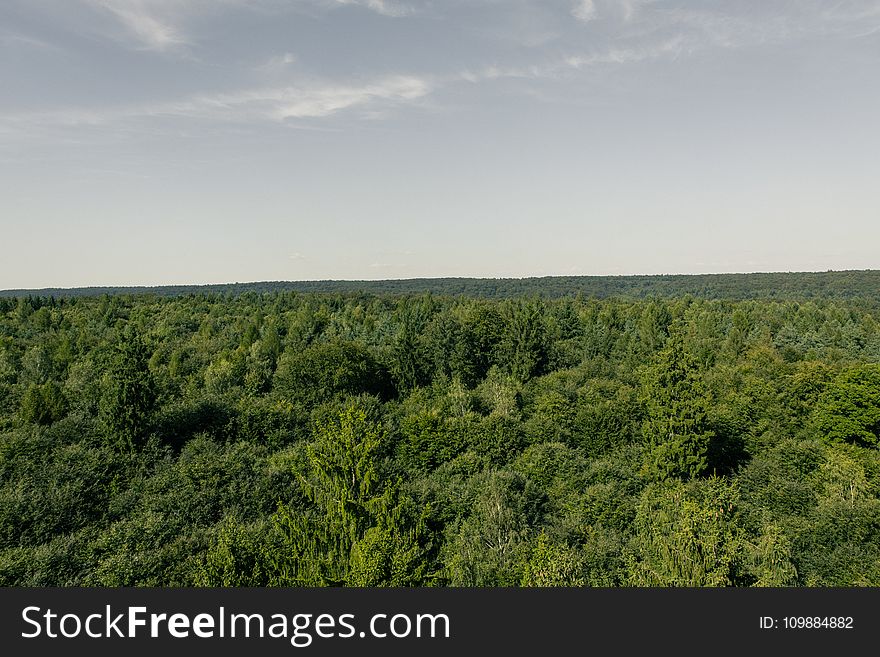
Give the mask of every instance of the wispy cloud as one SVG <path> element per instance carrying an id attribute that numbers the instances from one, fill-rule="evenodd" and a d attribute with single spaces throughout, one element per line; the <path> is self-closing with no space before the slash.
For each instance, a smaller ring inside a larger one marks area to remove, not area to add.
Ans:
<path id="1" fill-rule="evenodd" d="M 860 2 L 804 0 L 795 7 L 780 0 L 765 0 L 746 11 L 726 3 L 696 4 L 670 0 L 568 0 L 553 5 L 557 11 L 569 12 L 585 24 L 570 29 L 576 38 L 557 42 L 551 50 L 530 52 L 526 61 L 510 61 L 508 50 L 499 56 L 497 63 L 481 63 L 475 54 L 475 63 L 462 70 L 433 71 L 407 75 L 386 75 L 360 82 L 319 79 L 291 83 L 295 70 L 306 69 L 292 53 L 282 51 L 250 69 L 251 78 L 233 92 L 188 94 L 168 100 L 127 104 L 106 101 L 92 106 L 74 105 L 42 111 L 0 115 L 0 133 L 6 138 L 23 127 L 104 125 L 150 119 L 176 118 L 224 122 L 282 123 L 350 113 L 361 119 L 383 117 L 400 106 L 417 103 L 443 87 L 465 82 L 478 83 L 507 79 L 564 81 L 593 68 L 631 65 L 663 58 L 673 60 L 710 48 L 735 48 L 820 35 L 855 37 L 880 29 L 880 1 Z M 139 47 L 165 52 L 186 47 L 199 40 L 184 27 L 193 16 L 232 6 L 284 10 L 299 3 L 326 10 L 343 5 L 358 5 L 381 14 L 397 16 L 427 5 L 386 0 L 299 0 L 286 4 L 280 0 L 77 0 L 101 12 Z M 0 30 L 3 42 L 19 37 Z M 573 23 L 567 13 L 557 17 Z M 453 12 L 461 3 L 450 3 Z M 541 86 L 524 84 L 537 91 Z"/>
<path id="2" fill-rule="evenodd" d="M 673 60 L 712 48 L 737 49 L 766 44 L 778 44 L 819 36 L 855 38 L 880 32 L 880 1 L 861 2 L 845 1 L 830 3 L 819 0 L 803 0 L 795 5 L 781 0 L 765 0 L 746 8 L 725 3 L 691 3 L 678 0 L 578 0 L 569 6 L 570 14 L 583 24 L 594 45 L 581 53 L 574 40 L 567 41 L 571 54 L 516 64 L 495 63 L 479 67 L 469 67 L 459 74 L 459 79 L 473 83 L 505 79 L 540 80 L 568 80 L 575 72 L 605 66 L 630 65 L 662 58 Z M 554 49 L 561 50 L 561 43 Z"/>
<path id="3" fill-rule="evenodd" d="M 411 5 L 387 0 L 334 0 L 339 5 L 346 5 L 363 7 L 385 16 L 396 17 L 401 17 L 414 13 L 414 9 Z"/>
<path id="4" fill-rule="evenodd" d="M 286 52 L 269 57 L 253 67 L 253 71 L 259 79 L 268 80 L 282 80 L 290 77 L 291 72 L 298 63 L 298 58 L 292 53 Z"/>
<path id="5" fill-rule="evenodd" d="M 308 9 L 326 11 L 345 6 L 357 6 L 385 16 L 398 17 L 414 14 L 416 10 L 413 5 L 397 0 L 68 0 L 73 7 L 86 7 L 92 11 L 94 19 L 87 29 L 130 48 L 161 53 L 189 54 L 192 47 L 200 44 L 200 20 L 207 16 L 219 14 L 234 9 L 246 9 L 266 15 L 280 16 Z"/>
<path id="6" fill-rule="evenodd" d="M 593 67 L 633 64 L 665 57 L 678 57 L 687 47 L 684 39 L 680 34 L 649 45 L 614 46 L 585 53 L 575 54 L 540 64 L 508 67 L 491 65 L 475 71 L 465 70 L 458 75 L 458 79 L 473 83 L 511 78 L 522 79 L 562 79 L 570 77 L 576 71 Z"/>
<path id="7" fill-rule="evenodd" d="M 0 45 L 7 47 L 23 47 L 32 49 L 47 50 L 59 50 L 58 47 L 46 41 L 27 34 L 14 32 L 0 28 Z"/>
<path id="8" fill-rule="evenodd" d="M 631 0 L 630 21 L 619 36 L 625 39 L 648 39 L 657 34 L 678 33 L 694 49 L 705 47 L 740 48 L 763 44 L 781 44 L 801 39 L 817 37 L 855 37 L 871 33 L 880 28 L 880 3 L 876 0 L 856 2 L 844 0 L 832 3 L 824 0 L 803 0 L 793 3 L 782 0 L 767 0 L 753 5 L 745 12 L 741 6 L 725 3 L 714 5 L 682 3 L 661 3 L 654 0 Z"/>
<path id="9" fill-rule="evenodd" d="M 615 4 L 619 5 L 623 13 L 624 20 L 629 21 L 635 18 L 642 8 L 650 4 L 657 2 L 657 0 L 615 0 Z"/>
<path id="10" fill-rule="evenodd" d="M 580 21 L 587 22 L 594 20 L 597 16 L 597 10 L 593 0 L 578 0 L 572 8 L 571 13 L 574 17 Z"/>
<path id="11" fill-rule="evenodd" d="M 72 108 L 42 112 L 0 115 L 0 133 L 28 126 L 98 126 L 119 122 L 143 119 L 177 118 L 227 122 L 269 122 L 282 123 L 289 119 L 314 119 L 326 117 L 346 111 L 362 110 L 365 116 L 375 116 L 375 110 L 380 107 L 385 109 L 417 101 L 432 92 L 432 84 L 427 78 L 395 74 L 363 84 L 317 83 L 294 86 L 271 87 L 224 93 L 193 96 L 174 101 L 116 107 Z"/>
<path id="12" fill-rule="evenodd" d="M 163 52 L 188 44 L 188 40 L 180 26 L 163 17 L 162 10 L 167 15 L 169 9 L 174 9 L 174 3 L 158 3 L 145 0 L 85 0 L 97 10 L 110 14 L 126 31 L 128 36 L 133 39 L 143 48 Z"/>
<path id="13" fill-rule="evenodd" d="M 657 59 L 666 56 L 678 56 L 685 47 L 685 40 L 681 35 L 677 35 L 652 45 L 628 47 L 614 47 L 604 51 L 581 55 L 568 56 L 564 61 L 565 65 L 573 69 L 581 69 L 592 66 L 601 65 L 628 64 Z"/>
<path id="14" fill-rule="evenodd" d="M 326 84 L 309 87 L 282 87 L 196 98 L 181 106 L 172 109 L 183 114 L 203 115 L 233 119 L 239 117 L 259 118 L 281 121 L 292 118 L 320 118 L 359 107 L 366 108 L 379 104 L 385 106 L 411 102 L 426 96 L 431 91 L 431 85 L 426 79 L 413 76 L 398 75 L 388 77 L 363 85 Z"/>
<path id="15" fill-rule="evenodd" d="M 235 9 L 250 9 L 255 11 L 284 8 L 278 0 L 70 0 L 71 4 L 75 2 L 92 10 L 96 19 L 90 28 L 106 37 L 135 49 L 166 53 L 187 53 L 190 47 L 198 43 L 200 19 Z M 103 16 L 107 21 L 96 20 Z"/>

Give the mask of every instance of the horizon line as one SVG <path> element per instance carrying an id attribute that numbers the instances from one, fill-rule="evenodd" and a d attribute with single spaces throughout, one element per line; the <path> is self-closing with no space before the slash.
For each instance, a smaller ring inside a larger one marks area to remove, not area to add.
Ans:
<path id="1" fill-rule="evenodd" d="M 548 279 L 654 278 L 671 277 L 693 278 L 715 276 L 784 275 L 809 274 L 860 273 L 880 272 L 880 268 L 876 269 L 857 269 L 749 271 L 682 273 L 665 272 L 661 273 L 595 274 L 559 274 L 516 276 L 432 276 L 397 278 L 357 279 L 291 279 L 236 281 L 201 283 L 118 284 L 75 285 L 70 287 L 58 286 L 49 286 L 29 288 L 1 288 L 0 294 L 21 293 L 36 293 L 48 291 L 70 291 L 115 289 L 126 290 L 244 286 L 268 284 L 306 284 L 349 283 L 353 284 L 366 283 L 438 281 L 522 281 Z"/>

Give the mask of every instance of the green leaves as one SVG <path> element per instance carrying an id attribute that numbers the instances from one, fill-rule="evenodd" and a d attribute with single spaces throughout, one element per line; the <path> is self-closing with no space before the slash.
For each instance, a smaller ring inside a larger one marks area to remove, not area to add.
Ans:
<path id="1" fill-rule="evenodd" d="M 506 304 L 504 330 L 498 348 L 499 352 L 498 363 L 517 380 L 524 382 L 532 377 L 541 373 L 547 361 L 548 353 L 548 341 L 544 305 L 534 300 L 520 300 Z"/>
<path id="2" fill-rule="evenodd" d="M 131 329 L 127 329 L 116 347 L 100 408 L 101 419 L 109 441 L 121 451 L 132 451 L 139 447 L 146 439 L 156 402 L 156 393 L 154 381 L 148 366 L 150 353 L 139 333 Z"/>
<path id="3" fill-rule="evenodd" d="M 275 388 L 282 394 L 310 407 L 333 398 L 364 393 L 390 397 L 393 390 L 389 373 L 362 344 L 349 341 L 335 340 L 330 342 L 314 344 L 301 351 L 287 351 L 280 357 L 274 381 Z"/>
<path id="4" fill-rule="evenodd" d="M 647 372 L 643 392 L 647 415 L 642 428 L 643 434 L 649 445 L 644 465 L 645 472 L 650 478 L 662 480 L 672 477 L 687 479 L 700 475 L 706 470 L 710 442 L 714 434 L 709 425 L 707 410 L 709 399 L 694 360 L 685 350 L 680 334 L 673 333 L 655 363 Z"/>
<path id="5" fill-rule="evenodd" d="M 637 586 L 684 586 L 697 587 L 734 585 L 740 583 L 739 577 L 740 561 L 743 556 L 743 534 L 734 517 L 738 496 L 737 488 L 719 477 L 689 487 L 676 480 L 648 486 L 643 494 L 637 510 L 632 554 L 628 566 L 630 583 Z"/>
<path id="6" fill-rule="evenodd" d="M 60 419 L 67 413 L 67 401 L 60 386 L 54 381 L 48 381 L 41 385 L 32 384 L 25 393 L 21 402 L 21 416 L 24 421 L 43 425 L 50 424 Z"/>
<path id="7" fill-rule="evenodd" d="M 222 587 L 247 586 L 267 586 L 271 580 L 268 557 L 272 547 L 269 543 L 269 536 L 264 522 L 249 526 L 240 522 L 233 516 L 227 516 L 219 525 L 214 539 L 195 575 L 195 581 L 199 586 Z"/>
<path id="8" fill-rule="evenodd" d="M 543 530 L 539 535 L 525 568 L 521 582 L 522 587 L 582 586 L 586 583 L 583 574 L 583 559 L 577 551 L 566 545 L 552 542 Z"/>
<path id="9" fill-rule="evenodd" d="M 819 398 L 813 417 L 813 426 L 819 437 L 830 442 L 843 442 L 866 446 L 876 446 L 880 441 L 880 365 L 872 364 L 849 368 L 839 375 Z"/>
<path id="10" fill-rule="evenodd" d="M 332 419 L 318 425 L 314 442 L 308 446 L 309 472 L 302 477 L 303 491 L 314 507 L 301 510 L 282 504 L 273 517 L 274 527 L 281 537 L 281 548 L 270 555 L 273 569 L 271 582 L 278 585 L 317 586 L 355 585 L 360 586 L 401 586 L 418 584 L 425 577 L 427 566 L 424 562 L 426 534 L 423 519 L 410 501 L 400 495 L 398 485 L 381 481 L 378 466 L 380 448 L 388 436 L 358 403 L 351 403 Z"/>
<path id="11" fill-rule="evenodd" d="M 818 298 L 802 303 L 757 300 L 525 298 L 496 301 L 458 296 L 252 294 L 167 297 L 134 296 L 0 302 L 0 584 L 36 584 L 399 586 L 446 584 L 491 586 L 620 585 L 880 585 L 880 320 L 875 302 Z"/>

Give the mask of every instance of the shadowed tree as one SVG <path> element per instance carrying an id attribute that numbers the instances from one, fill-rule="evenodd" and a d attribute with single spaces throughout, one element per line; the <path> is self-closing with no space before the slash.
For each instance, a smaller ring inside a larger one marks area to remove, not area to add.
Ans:
<path id="1" fill-rule="evenodd" d="M 100 407 L 101 420 L 109 441 L 122 451 L 134 450 L 144 442 L 149 429 L 156 401 L 155 385 L 148 364 L 151 354 L 140 335 L 132 329 L 127 329 L 116 347 L 105 390 Z"/>

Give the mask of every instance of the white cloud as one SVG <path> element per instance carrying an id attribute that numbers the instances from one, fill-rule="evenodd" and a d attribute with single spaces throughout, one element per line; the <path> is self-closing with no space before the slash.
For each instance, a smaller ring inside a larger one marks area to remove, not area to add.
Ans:
<path id="1" fill-rule="evenodd" d="M 173 118 L 231 122 L 283 122 L 289 119 L 306 119 L 327 117 L 341 112 L 359 109 L 366 115 L 373 116 L 378 108 L 388 108 L 414 102 L 428 95 L 434 87 L 428 79 L 413 76 L 395 75 L 381 78 L 365 84 L 344 84 L 323 82 L 294 86 L 270 87 L 219 94 L 193 96 L 174 101 L 140 105 L 92 108 L 72 108 L 47 112 L 32 112 L 24 114 L 0 115 L 0 133 L 26 127 L 73 126 L 99 126 L 117 122 L 156 118 Z"/>
<path id="2" fill-rule="evenodd" d="M 580 69 L 595 65 L 630 64 L 648 60 L 652 60 L 669 55 L 678 55 L 684 47 L 684 39 L 679 35 L 654 45 L 641 47 L 613 48 L 606 51 L 585 55 L 579 55 L 566 58 L 565 63 L 573 69 Z"/>
<path id="3" fill-rule="evenodd" d="M 33 49 L 50 50 L 58 50 L 58 47 L 45 41 L 26 34 L 13 32 L 5 29 L 0 29 L 0 45 L 7 47 L 24 47 Z"/>
<path id="4" fill-rule="evenodd" d="M 634 19 L 644 6 L 654 3 L 657 0 L 616 0 L 616 4 L 620 6 L 624 20 L 626 21 L 630 21 Z"/>
<path id="5" fill-rule="evenodd" d="M 283 66 L 291 64 L 296 61 L 296 57 L 291 53 L 284 53 L 286 54 L 277 57 L 272 60 L 274 64 L 279 66 Z"/>
<path id="6" fill-rule="evenodd" d="M 125 29 L 129 36 L 137 40 L 143 48 L 162 52 L 174 49 L 188 43 L 188 39 L 181 30 L 180 26 L 171 22 L 166 18 L 159 16 L 163 8 L 167 11 L 170 3 L 159 3 L 142 0 L 87 0 L 88 3 L 96 8 L 112 15 Z"/>
<path id="7" fill-rule="evenodd" d="M 291 53 L 288 52 L 273 56 L 254 68 L 257 72 L 268 73 L 284 73 L 289 67 L 297 62 L 297 57 Z"/>
<path id="8" fill-rule="evenodd" d="M 563 79 L 569 77 L 573 72 L 595 66 L 607 66 L 633 64 L 668 56 L 675 57 L 688 48 L 681 34 L 650 45 L 639 45 L 612 47 L 590 53 L 572 55 L 539 65 L 512 67 L 488 66 L 478 71 L 464 70 L 453 79 L 473 83 L 503 79 Z"/>
<path id="9" fill-rule="evenodd" d="M 283 12 L 296 11 L 298 6 L 308 5 L 321 8 L 325 10 L 346 5 L 361 7 L 386 16 L 399 17 L 414 13 L 414 6 L 393 0 L 76 0 L 81 4 L 110 19 L 110 23 L 95 21 L 90 27 L 106 37 L 137 49 L 165 53 L 187 53 L 189 47 L 198 43 L 198 22 L 201 17 L 235 8 L 245 8 L 257 11 Z"/>
<path id="10" fill-rule="evenodd" d="M 237 8 L 247 8 L 255 10 L 279 6 L 279 0 L 77 0 L 80 4 L 92 8 L 97 14 L 112 19 L 109 24 L 96 21 L 91 27 L 106 37 L 138 49 L 160 52 L 185 52 L 187 48 L 198 41 L 196 28 L 199 18 Z"/>
<path id="11" fill-rule="evenodd" d="M 596 6 L 592 0 L 579 0 L 572 9 L 571 12 L 574 17 L 580 21 L 588 22 L 596 18 L 597 14 Z"/>
<path id="12" fill-rule="evenodd" d="M 325 117 L 342 111 L 359 107 L 367 108 L 377 105 L 394 105 L 414 101 L 430 93 L 431 86 L 424 78 L 399 75 L 387 77 L 365 85 L 322 84 L 309 87 L 279 87 L 197 98 L 173 109 L 173 113 L 213 116 L 217 118 L 259 118 L 280 121 L 292 118 L 316 118 Z"/>
<path id="13" fill-rule="evenodd" d="M 393 17 L 399 17 L 411 14 L 415 11 L 412 6 L 396 2 L 390 2 L 387 0 L 335 0 L 336 4 L 345 5 L 360 6 L 371 10 L 382 15 Z"/>
<path id="14" fill-rule="evenodd" d="M 314 119 L 352 112 L 359 119 L 383 117 L 396 107 L 420 101 L 441 86 L 464 82 L 478 83 L 506 79 L 539 80 L 568 80 L 579 71 L 602 66 L 630 65 L 660 58 L 671 58 L 711 48 L 734 48 L 819 35 L 854 37 L 880 28 L 880 3 L 839 3 L 830 8 L 817 0 L 806 0 L 795 10 L 782 11 L 782 2 L 770 0 L 757 12 L 737 12 L 720 4 L 707 8 L 645 0 L 619 0 L 613 4 L 631 18 L 626 24 L 604 19 L 611 11 L 611 0 L 587 0 L 574 5 L 568 0 L 567 8 L 595 18 L 579 32 L 591 32 L 589 51 L 572 43 L 568 57 L 549 52 L 530 63 L 506 63 L 502 57 L 496 65 L 474 65 L 459 73 L 385 76 L 362 82 L 318 80 L 289 84 L 299 63 L 293 53 L 281 52 L 253 69 L 253 81 L 241 90 L 224 93 L 189 95 L 173 100 L 127 105 L 98 104 L 0 116 L 0 133 L 6 138 L 22 127 L 99 125 L 162 117 L 227 122 L 283 122 L 296 119 Z M 183 46 L 192 40 L 182 25 L 197 15 L 222 7 L 270 7 L 276 0 L 80 0 L 109 14 L 140 46 L 162 51 Z M 393 12 L 409 6 L 384 0 L 297 0 L 327 9 L 342 4 L 359 4 L 374 11 Z M 14 38 L 0 29 L 0 39 Z"/>

